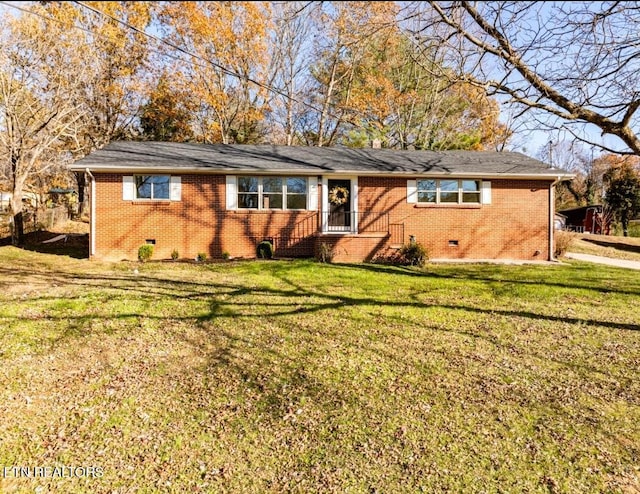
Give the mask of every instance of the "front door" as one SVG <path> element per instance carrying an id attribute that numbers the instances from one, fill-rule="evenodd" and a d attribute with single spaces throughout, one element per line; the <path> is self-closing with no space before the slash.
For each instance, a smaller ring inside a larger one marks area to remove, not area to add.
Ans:
<path id="1" fill-rule="evenodd" d="M 328 231 L 341 232 L 347 232 L 351 231 L 352 222 L 351 199 L 351 180 L 347 179 L 328 179 L 328 219 L 327 223 Z"/>

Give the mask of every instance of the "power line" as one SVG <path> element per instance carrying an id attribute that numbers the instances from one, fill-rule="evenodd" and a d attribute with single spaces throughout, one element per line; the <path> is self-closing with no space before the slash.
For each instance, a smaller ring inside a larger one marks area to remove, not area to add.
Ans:
<path id="1" fill-rule="evenodd" d="M 277 88 L 257 81 L 252 78 L 243 76 L 213 61 L 204 58 L 166 40 L 144 31 L 118 18 L 100 10 L 90 6 L 80 1 L 73 2 L 93 12 L 108 18 L 130 29 L 151 39 L 174 49 L 189 56 L 197 59 L 222 71 L 227 75 L 249 82 L 269 91 L 291 100 L 291 101 L 302 104 L 316 111 L 321 111 L 307 103 L 298 100 L 283 92 Z M 0 1 L 1 4 L 41 18 L 47 21 L 51 21 L 63 24 L 63 21 L 42 14 L 25 8 L 10 2 Z M 75 25 L 73 27 L 94 36 L 108 38 L 107 36 L 103 36 L 81 26 Z M 156 51 L 156 53 L 184 62 L 186 61 L 179 57 L 164 52 Z M 204 68 L 205 66 L 199 65 Z"/>
<path id="2" fill-rule="evenodd" d="M 75 1 L 73 2 L 85 8 L 119 23 L 120 24 L 136 32 L 156 41 L 166 45 L 189 56 L 196 58 L 204 62 L 212 65 L 218 68 L 228 75 L 240 78 L 243 78 L 240 75 L 215 62 L 208 60 L 196 54 L 191 53 L 184 49 L 164 39 L 146 32 L 112 15 L 90 6 L 80 1 Z M 245 79 L 257 85 L 261 85 L 260 83 L 249 78 Z"/>
<path id="3" fill-rule="evenodd" d="M 5 1 L 0 1 L 0 3 L 8 7 L 39 17 L 44 20 L 56 22 L 63 25 L 63 22 L 50 16 L 46 16 L 38 12 L 33 11 L 22 7 L 14 3 L 9 2 Z M 96 34 L 89 30 L 80 26 L 74 25 L 73 27 L 80 30 L 92 35 L 95 36 Z"/>
<path id="4" fill-rule="evenodd" d="M 219 69 L 226 74 L 251 83 L 270 92 L 274 93 L 288 100 L 301 105 L 316 112 L 321 112 L 322 110 L 304 101 L 301 101 L 273 86 L 265 84 L 250 77 L 239 74 L 223 66 L 218 63 L 191 52 L 173 43 L 146 32 L 116 17 L 88 5 L 81 1 L 75 0 L 74 3 L 94 12 L 104 16 L 136 32 L 187 55 Z M 352 121 L 348 122 L 355 127 L 363 129 L 365 128 L 361 125 Z M 329 116 L 339 121 L 343 118 L 329 112 Z M 177 57 L 171 57 L 181 61 L 185 61 Z M 308 5 L 307 3 L 300 11 L 304 10 Z"/>
<path id="5" fill-rule="evenodd" d="M 216 62 L 193 53 L 163 38 L 158 37 L 134 26 L 110 14 L 89 5 L 81 1 L 75 1 L 73 2 L 88 10 L 112 20 L 127 28 L 159 43 L 169 47 L 192 58 L 192 60 L 186 61 L 178 56 L 173 55 L 164 51 L 151 50 L 156 53 L 179 61 L 188 63 L 205 68 L 208 66 L 212 66 L 220 70 L 225 74 L 240 80 L 244 80 L 268 91 L 316 112 L 321 112 L 322 110 L 306 102 L 296 98 L 271 85 L 265 84 L 250 77 L 244 76 L 233 71 Z M 62 21 L 22 7 L 13 3 L 0 0 L 0 4 L 2 4 L 29 14 L 35 15 L 47 21 L 52 21 L 62 24 Z M 73 27 L 91 35 L 108 39 L 108 37 L 100 34 L 78 25 L 74 25 Z M 342 120 L 342 117 L 337 116 L 329 112 L 328 115 L 337 120 Z M 352 121 L 348 122 L 355 127 L 363 128 L 362 126 Z M 196 64 L 193 59 L 198 60 L 208 65 Z"/>
<path id="6" fill-rule="evenodd" d="M 27 9 L 6 1 L 0 1 L 0 4 L 6 5 L 6 6 L 40 18 L 46 21 L 55 22 L 59 24 L 66 25 L 66 22 L 53 17 L 44 15 L 38 12 Z M 94 32 L 89 29 L 73 24 L 73 28 L 91 35 L 93 37 L 102 38 L 106 40 L 111 39 L 106 35 Z M 163 51 L 156 50 L 152 48 L 148 50 L 157 54 L 178 60 L 184 62 L 182 58 Z"/>
<path id="7" fill-rule="evenodd" d="M 227 75 L 246 81 L 292 101 L 303 105 L 315 111 L 320 111 L 319 109 L 305 102 L 299 100 L 283 92 L 279 89 L 256 80 L 250 77 L 243 76 L 223 66 L 216 62 L 207 59 L 197 54 L 192 53 L 181 47 L 173 43 L 142 30 L 118 18 L 86 4 L 81 1 L 73 1 L 77 4 L 96 13 L 104 16 L 136 32 L 178 51 L 212 66 L 216 67 Z M 185 61 L 183 60 L 178 58 L 178 60 Z"/>

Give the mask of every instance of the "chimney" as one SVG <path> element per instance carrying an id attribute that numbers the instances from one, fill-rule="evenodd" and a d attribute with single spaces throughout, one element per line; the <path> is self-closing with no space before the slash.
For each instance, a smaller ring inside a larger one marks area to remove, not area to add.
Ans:
<path id="1" fill-rule="evenodd" d="M 380 149 L 381 147 L 381 140 L 379 139 L 373 139 L 371 143 L 371 147 L 375 149 Z"/>

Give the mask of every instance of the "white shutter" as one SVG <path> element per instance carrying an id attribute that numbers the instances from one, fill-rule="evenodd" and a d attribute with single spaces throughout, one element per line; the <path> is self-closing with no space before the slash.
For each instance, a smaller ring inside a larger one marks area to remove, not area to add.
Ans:
<path id="1" fill-rule="evenodd" d="M 181 201 L 181 176 L 170 176 L 170 201 Z"/>
<path id="2" fill-rule="evenodd" d="M 307 209 L 309 210 L 318 210 L 318 181 L 316 177 L 308 177 L 308 186 Z"/>
<path id="3" fill-rule="evenodd" d="M 407 180 L 407 202 L 410 203 L 417 203 L 417 181 L 415 180 Z"/>
<path id="4" fill-rule="evenodd" d="M 122 183 L 123 186 L 122 191 L 122 199 L 125 201 L 130 201 L 135 199 L 135 185 L 133 176 L 122 176 Z"/>
<path id="5" fill-rule="evenodd" d="M 237 209 L 237 176 L 226 176 L 226 210 L 233 210 Z"/>
<path id="6" fill-rule="evenodd" d="M 491 204 L 492 199 L 491 188 L 491 182 L 489 181 L 482 181 L 481 188 L 481 203 L 484 204 Z"/>

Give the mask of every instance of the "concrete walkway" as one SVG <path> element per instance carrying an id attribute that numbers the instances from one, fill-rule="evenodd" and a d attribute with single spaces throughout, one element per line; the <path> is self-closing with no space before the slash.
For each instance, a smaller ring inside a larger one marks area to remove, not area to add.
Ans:
<path id="1" fill-rule="evenodd" d="M 605 257 L 587 254 L 566 252 L 565 257 L 572 259 L 583 261 L 596 263 L 609 265 L 619 267 L 640 270 L 640 261 L 624 260 Z"/>

